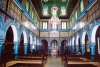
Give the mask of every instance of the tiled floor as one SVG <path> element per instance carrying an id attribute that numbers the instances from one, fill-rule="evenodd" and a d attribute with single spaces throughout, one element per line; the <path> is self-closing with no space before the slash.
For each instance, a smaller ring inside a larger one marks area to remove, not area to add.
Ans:
<path id="1" fill-rule="evenodd" d="M 59 57 L 48 57 L 48 60 L 45 66 L 46 67 L 64 67 L 63 63 L 61 63 L 61 58 Z"/>

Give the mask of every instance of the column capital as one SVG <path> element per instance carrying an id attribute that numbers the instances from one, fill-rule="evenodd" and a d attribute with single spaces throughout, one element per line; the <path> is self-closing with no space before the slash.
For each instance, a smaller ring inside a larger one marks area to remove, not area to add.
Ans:
<path id="1" fill-rule="evenodd" d="M 4 39 L 0 39 L 0 45 L 1 45 L 6 41 Z"/>
<path id="2" fill-rule="evenodd" d="M 19 42 L 13 42 L 15 46 L 18 46 L 19 44 Z"/>
<path id="3" fill-rule="evenodd" d="M 0 28 L 0 38 L 4 39 L 4 35 L 5 33 L 4 32 L 4 28 Z"/>
<path id="4" fill-rule="evenodd" d="M 24 43 L 24 46 L 28 46 L 28 43 Z"/>
<path id="5" fill-rule="evenodd" d="M 95 47 L 95 44 L 91 44 L 90 47 Z"/>
<path id="6" fill-rule="evenodd" d="M 82 44 L 81 47 L 85 47 L 85 44 Z"/>

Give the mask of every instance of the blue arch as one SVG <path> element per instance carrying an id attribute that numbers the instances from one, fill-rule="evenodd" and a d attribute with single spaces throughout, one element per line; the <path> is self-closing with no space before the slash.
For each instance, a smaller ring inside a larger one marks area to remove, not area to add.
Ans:
<path id="1" fill-rule="evenodd" d="M 90 41 L 90 33 L 87 29 L 83 29 L 80 37 L 81 46 L 85 46 L 85 44 L 82 44 L 82 40 L 83 38 L 82 37 L 85 31 L 88 37 L 89 43 Z"/>
<path id="2" fill-rule="evenodd" d="M 45 38 L 41 39 L 41 41 L 44 40 L 48 41 L 47 42 L 49 41 Z"/>
<path id="3" fill-rule="evenodd" d="M 57 39 L 51 38 L 53 39 L 50 39 L 49 43 L 51 44 L 52 41 L 55 40 L 59 43 L 60 43 L 62 42 L 58 40 L 60 39 L 55 38 Z M 58 44 L 59 46 L 61 45 L 59 44 Z"/>
<path id="4" fill-rule="evenodd" d="M 4 23 L 2 17 L 0 15 L 0 28 L 4 28 Z"/>
<path id="5" fill-rule="evenodd" d="M 4 39 L 4 23 L 2 17 L 0 15 L 0 39 Z"/>
<path id="6" fill-rule="evenodd" d="M 19 38 L 21 38 L 21 34 L 25 31 L 26 35 L 27 39 L 26 37 L 27 41 L 26 43 L 28 43 L 28 36 L 29 38 L 28 33 L 28 29 L 26 29 L 23 25 L 21 29 L 20 28 L 20 33 Z"/>
<path id="7" fill-rule="evenodd" d="M 13 20 L 11 21 L 10 22 L 6 24 L 5 29 L 4 37 L 5 37 L 8 29 L 11 25 L 14 25 L 16 29 L 17 33 L 16 37 L 17 35 L 17 39 L 18 37 L 18 25 L 16 24 L 12 24 L 16 21 Z M 18 42 L 18 38 L 17 40 Z"/>
<path id="8" fill-rule="evenodd" d="M 96 26 L 100 27 L 100 21 L 94 20 L 94 23 L 96 24 L 92 24 L 91 28 L 90 29 L 90 34 L 91 38 L 90 39 L 91 43 L 91 47 L 92 45 L 95 46 L 96 44 L 96 42 L 93 43 L 91 39 L 92 38 L 92 34 L 93 30 Z M 97 27 L 96 31 L 97 33 L 97 29 L 98 29 Z M 93 36 L 96 36 L 96 32 L 95 35 Z"/>
<path id="9" fill-rule="evenodd" d="M 68 41 L 66 40 L 68 39 L 61 39 L 60 42 L 62 42 L 64 40 Z"/>
<path id="10" fill-rule="evenodd" d="M 30 31 L 28 39 L 29 37 L 30 39 L 30 43 L 32 41 L 31 45 L 32 43 L 33 45 L 33 36 L 31 32 Z"/>

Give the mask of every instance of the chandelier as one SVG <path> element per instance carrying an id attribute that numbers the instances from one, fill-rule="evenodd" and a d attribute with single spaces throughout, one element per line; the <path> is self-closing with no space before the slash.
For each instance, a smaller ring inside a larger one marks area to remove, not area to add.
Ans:
<path id="1" fill-rule="evenodd" d="M 55 0 L 54 1 L 54 5 L 55 6 L 51 7 L 52 15 L 52 17 L 50 18 L 48 22 L 51 24 L 52 24 L 52 29 L 53 29 L 50 33 L 50 37 L 59 37 L 59 32 L 55 29 L 57 29 L 57 24 L 58 26 L 61 22 L 62 21 L 58 18 L 57 13 L 58 9 L 59 9 L 55 4 Z"/>
<path id="2" fill-rule="evenodd" d="M 59 18 L 58 19 L 57 12 L 59 8 L 57 6 L 53 6 L 51 9 L 52 13 L 52 17 L 49 19 L 49 23 L 55 26 L 55 27 L 62 22 L 61 21 Z"/>

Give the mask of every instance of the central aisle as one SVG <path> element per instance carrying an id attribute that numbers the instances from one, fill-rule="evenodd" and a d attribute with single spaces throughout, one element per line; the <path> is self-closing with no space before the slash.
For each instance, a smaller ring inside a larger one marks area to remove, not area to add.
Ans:
<path id="1" fill-rule="evenodd" d="M 48 57 L 48 60 L 45 66 L 46 67 L 64 67 L 64 66 L 61 62 L 61 58 L 59 57 Z"/>

